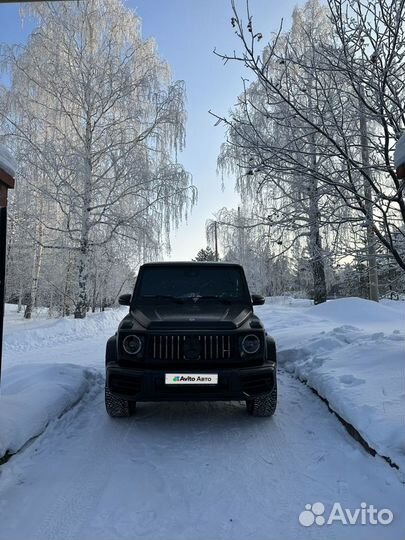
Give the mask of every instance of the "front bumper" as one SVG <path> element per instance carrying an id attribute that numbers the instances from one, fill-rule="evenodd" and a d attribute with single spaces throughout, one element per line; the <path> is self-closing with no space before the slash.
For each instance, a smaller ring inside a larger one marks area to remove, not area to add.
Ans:
<path id="1" fill-rule="evenodd" d="M 273 389 L 276 381 L 276 366 L 274 362 L 257 367 L 225 369 L 195 370 L 177 369 L 157 370 L 133 368 L 124 368 L 116 364 L 108 365 L 106 369 L 106 386 L 114 394 L 126 400 L 141 401 L 218 401 L 243 400 L 267 394 Z M 165 374 L 174 372 L 191 374 L 196 373 L 218 373 L 218 383 L 214 385 L 165 385 Z"/>

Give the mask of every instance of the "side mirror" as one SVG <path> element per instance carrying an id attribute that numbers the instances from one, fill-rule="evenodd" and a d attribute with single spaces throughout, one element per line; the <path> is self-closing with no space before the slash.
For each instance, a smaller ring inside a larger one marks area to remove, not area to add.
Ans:
<path id="1" fill-rule="evenodd" d="M 131 300 L 131 294 L 124 294 L 119 296 L 118 301 L 119 304 L 125 306 L 130 306 Z"/>
<path id="2" fill-rule="evenodd" d="M 265 299 L 264 296 L 255 294 L 254 293 L 251 297 L 253 306 L 254 305 L 262 305 L 265 303 Z"/>

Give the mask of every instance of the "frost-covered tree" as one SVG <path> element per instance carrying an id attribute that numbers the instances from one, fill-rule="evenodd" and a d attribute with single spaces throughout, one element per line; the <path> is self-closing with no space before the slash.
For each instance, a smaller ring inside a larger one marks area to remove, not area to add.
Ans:
<path id="1" fill-rule="evenodd" d="M 89 272 L 94 286 L 94 263 L 109 244 L 126 240 L 125 248 L 146 258 L 155 255 L 167 240 L 171 225 L 176 227 L 196 198 L 190 176 L 176 160 L 177 153 L 184 145 L 185 130 L 184 83 L 171 81 L 169 66 L 158 56 L 154 39 L 142 40 L 140 18 L 117 0 L 95 0 L 91 2 L 38 3 L 28 10 L 38 23 L 25 45 L 9 47 L 2 45 L 2 63 L 10 70 L 11 84 L 2 94 L 3 107 L 1 113 L 3 134 L 14 138 L 22 166 L 18 184 L 26 197 L 28 193 L 44 207 L 30 209 L 30 219 L 34 225 L 23 219 L 20 224 L 34 244 L 31 297 L 35 298 L 43 250 L 65 251 L 70 282 L 72 276 L 75 317 L 84 317 L 89 306 Z"/>
<path id="2" fill-rule="evenodd" d="M 251 288 L 254 292 L 270 295 L 274 293 L 269 278 L 271 274 L 270 269 L 272 258 L 270 239 L 266 227 L 259 222 L 255 223 L 251 212 L 246 208 L 237 207 L 238 209 L 223 208 L 217 212 L 214 219 L 206 221 L 207 242 L 215 243 L 215 233 L 223 254 L 222 260 L 230 262 L 237 262 L 243 266 Z"/>
<path id="3" fill-rule="evenodd" d="M 237 113 L 221 119 L 228 124 L 228 144 L 219 165 L 234 155 L 234 165 L 239 168 L 244 185 L 252 186 L 251 192 L 260 197 L 263 190 L 270 189 L 266 197 L 275 213 L 269 212 L 272 219 L 284 208 L 281 225 L 288 231 L 287 215 L 292 226 L 309 231 L 309 257 L 322 260 L 324 247 L 316 241 L 320 228 L 324 230 L 323 236 L 338 256 L 353 255 L 354 245 L 349 233 L 354 228 L 366 230 L 365 243 L 367 251 L 370 297 L 378 300 L 377 265 L 379 246 L 389 251 L 393 260 L 404 270 L 405 262 L 399 248 L 405 213 L 402 182 L 394 174 L 392 152 L 395 141 L 404 125 L 403 105 L 404 91 L 403 87 L 405 34 L 403 24 L 404 4 L 400 0 L 375 2 L 329 0 L 326 9 L 314 0 L 310 0 L 304 7 L 294 12 L 292 29 L 287 32 L 280 30 L 261 51 L 262 34 L 255 26 L 248 8 L 245 21 L 235 9 L 231 22 L 242 45 L 240 54 L 219 55 L 226 60 L 240 61 L 256 78 L 239 99 Z"/>
<path id="4" fill-rule="evenodd" d="M 317 304 L 326 300 L 325 260 L 327 252 L 322 244 L 322 233 L 330 222 L 339 215 L 339 208 L 330 194 L 330 190 L 319 184 L 317 173 L 325 164 L 316 133 L 312 131 L 280 101 L 276 93 L 272 93 L 258 80 L 245 87 L 230 117 L 225 120 L 227 124 L 227 142 L 223 145 L 218 161 L 220 168 L 237 172 L 237 187 L 243 197 L 254 201 L 257 217 L 268 224 L 274 238 L 278 240 L 279 253 L 283 253 L 298 243 L 306 247 L 309 267 L 312 273 L 314 299 Z M 294 11 L 292 27 L 288 35 L 289 45 L 302 57 L 315 64 L 308 52 L 310 43 L 322 40 L 331 31 L 325 8 L 314 2 L 310 2 L 302 8 Z M 312 78 L 302 81 L 302 73 L 296 69 L 290 76 L 296 78 L 297 86 L 304 89 L 298 98 L 302 107 L 311 111 L 314 116 L 318 113 L 320 98 L 312 87 Z M 268 68 L 277 77 L 284 68 L 279 61 L 270 61 Z M 287 40 L 285 36 L 273 45 L 284 52 Z M 271 54 L 266 50 L 263 55 Z M 290 157 L 286 161 L 285 153 Z"/>
<path id="5" fill-rule="evenodd" d="M 243 204 L 237 209 L 223 208 L 217 212 L 214 219 L 207 221 L 207 237 L 209 242 L 214 242 L 213 224 L 217 223 L 218 241 L 224 261 L 235 262 L 243 265 L 251 290 L 269 296 L 290 295 L 300 297 L 315 298 L 314 284 L 312 272 L 312 266 L 306 243 L 302 246 L 297 242 L 291 246 L 283 244 L 282 236 L 274 237 L 271 221 L 262 219 L 248 206 Z M 329 262 L 331 255 L 329 251 L 325 250 L 325 285 L 328 295 L 333 294 L 336 283 L 336 277 L 334 269 Z"/>

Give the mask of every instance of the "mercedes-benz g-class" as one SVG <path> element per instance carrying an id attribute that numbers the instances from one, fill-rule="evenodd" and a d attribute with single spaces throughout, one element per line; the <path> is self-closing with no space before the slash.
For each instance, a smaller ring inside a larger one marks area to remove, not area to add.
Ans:
<path id="1" fill-rule="evenodd" d="M 274 341 L 266 332 L 262 323 L 253 310 L 253 306 L 264 304 L 264 297 L 250 294 L 243 269 L 240 265 L 228 263 L 194 262 L 145 263 L 139 270 L 133 294 L 120 295 L 119 304 L 129 306 L 129 312 L 120 323 L 116 334 L 108 340 L 106 350 L 106 372 L 105 403 L 108 414 L 114 417 L 129 416 L 135 409 L 136 402 L 159 401 L 233 400 L 246 402 L 248 413 L 254 416 L 272 416 L 277 405 L 276 349 Z"/>

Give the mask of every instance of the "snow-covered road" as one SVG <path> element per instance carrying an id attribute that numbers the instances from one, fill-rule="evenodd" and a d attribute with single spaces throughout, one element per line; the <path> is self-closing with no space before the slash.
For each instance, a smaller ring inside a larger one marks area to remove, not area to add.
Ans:
<path id="1" fill-rule="evenodd" d="M 310 389 L 286 372 L 279 372 L 280 400 L 276 415 L 271 419 L 253 418 L 246 415 L 243 404 L 213 403 L 140 404 L 136 417 L 112 420 L 104 412 L 102 368 L 106 331 L 96 335 L 32 350 L 8 353 L 7 362 L 49 362 L 73 362 L 87 366 L 99 373 L 83 399 L 59 419 L 52 422 L 43 434 L 0 468 L 0 540 L 105 540 L 122 539 L 179 540 L 253 539 L 257 540 L 336 539 L 403 540 L 405 528 L 404 512 L 405 490 L 398 473 L 379 457 L 371 457 L 353 440 L 326 406 Z M 354 511 L 364 502 L 379 508 L 388 508 L 395 514 L 391 525 L 345 525 L 341 524 L 302 526 L 297 520 L 305 505 L 321 501 L 326 507 L 325 517 L 335 501 Z"/>

